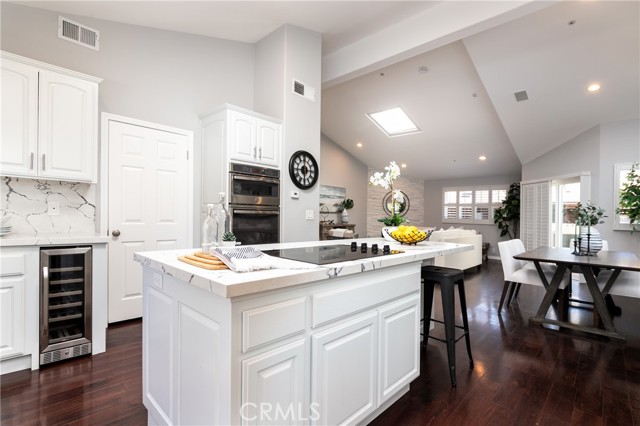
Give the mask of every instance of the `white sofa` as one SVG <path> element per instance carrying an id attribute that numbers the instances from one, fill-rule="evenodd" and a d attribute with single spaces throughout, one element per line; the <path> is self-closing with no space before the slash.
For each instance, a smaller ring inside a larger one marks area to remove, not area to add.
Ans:
<path id="1" fill-rule="evenodd" d="M 451 229 L 444 230 L 442 229 L 434 231 L 428 241 L 434 241 L 447 242 L 461 244 L 471 244 L 474 246 L 473 250 L 445 256 L 436 257 L 434 262 L 436 266 L 440 266 L 454 268 L 463 270 L 475 267 L 477 267 L 479 271 L 482 264 L 482 235 L 473 230 L 467 230 L 459 228 L 455 229 Z"/>

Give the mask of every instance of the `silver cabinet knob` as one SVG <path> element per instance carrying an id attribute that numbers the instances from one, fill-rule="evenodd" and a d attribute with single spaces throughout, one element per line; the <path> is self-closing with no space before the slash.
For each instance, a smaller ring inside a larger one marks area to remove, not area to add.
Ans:
<path id="1" fill-rule="evenodd" d="M 121 235 L 119 234 L 121 234 L 119 230 L 116 229 L 112 231 L 112 236 L 117 237 Z"/>

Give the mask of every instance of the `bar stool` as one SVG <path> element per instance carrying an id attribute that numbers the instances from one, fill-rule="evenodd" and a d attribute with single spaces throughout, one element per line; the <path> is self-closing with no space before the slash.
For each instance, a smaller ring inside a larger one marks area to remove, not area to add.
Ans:
<path id="1" fill-rule="evenodd" d="M 424 282 L 424 304 L 423 308 L 424 318 L 443 324 L 445 328 L 445 340 L 429 335 L 428 328 L 430 323 L 424 319 L 423 328 L 424 344 L 426 345 L 429 337 L 447 344 L 448 361 L 452 386 L 456 387 L 455 343 L 465 336 L 467 350 L 471 369 L 474 365 L 471 350 L 464 285 L 464 275 L 462 270 L 429 265 L 421 267 L 421 277 Z M 433 297 L 435 286 L 440 283 L 444 321 L 431 318 Z M 459 292 L 459 299 L 462 315 L 463 326 L 455 325 L 455 295 L 454 288 L 457 284 Z M 457 340 L 455 334 L 456 327 L 465 331 Z"/>

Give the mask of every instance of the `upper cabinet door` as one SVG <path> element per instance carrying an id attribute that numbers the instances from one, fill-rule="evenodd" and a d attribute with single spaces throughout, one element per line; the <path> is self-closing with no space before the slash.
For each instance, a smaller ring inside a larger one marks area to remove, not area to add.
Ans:
<path id="1" fill-rule="evenodd" d="M 256 129 L 256 118 L 234 111 L 229 111 L 229 142 L 230 159 L 235 160 L 253 162 L 257 162 Z"/>
<path id="2" fill-rule="evenodd" d="M 6 174 L 24 176 L 35 176 L 37 172 L 35 157 L 37 152 L 38 86 L 38 70 L 33 67 L 6 59 L 2 59 L 1 84 L 2 102 L 0 152 L 0 174 Z"/>
<path id="3" fill-rule="evenodd" d="M 40 176 L 75 181 L 96 181 L 97 157 L 97 98 L 98 88 L 97 84 L 50 71 L 41 71 L 39 94 L 40 105 L 39 126 L 39 153 L 38 157 Z"/>
<path id="4" fill-rule="evenodd" d="M 278 167 L 280 163 L 280 124 L 275 123 L 260 119 L 257 119 L 257 135 L 258 157 L 259 162 L 266 165 L 270 165 Z"/>

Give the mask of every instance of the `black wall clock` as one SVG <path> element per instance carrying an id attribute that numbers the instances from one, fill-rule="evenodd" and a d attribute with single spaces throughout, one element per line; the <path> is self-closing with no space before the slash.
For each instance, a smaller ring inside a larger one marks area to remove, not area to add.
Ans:
<path id="1" fill-rule="evenodd" d="M 306 151 L 301 150 L 294 153 L 291 158 L 289 164 L 289 174 L 294 184 L 301 189 L 308 189 L 314 186 L 318 179 L 319 175 L 319 170 L 318 165 L 314 157 Z"/>

